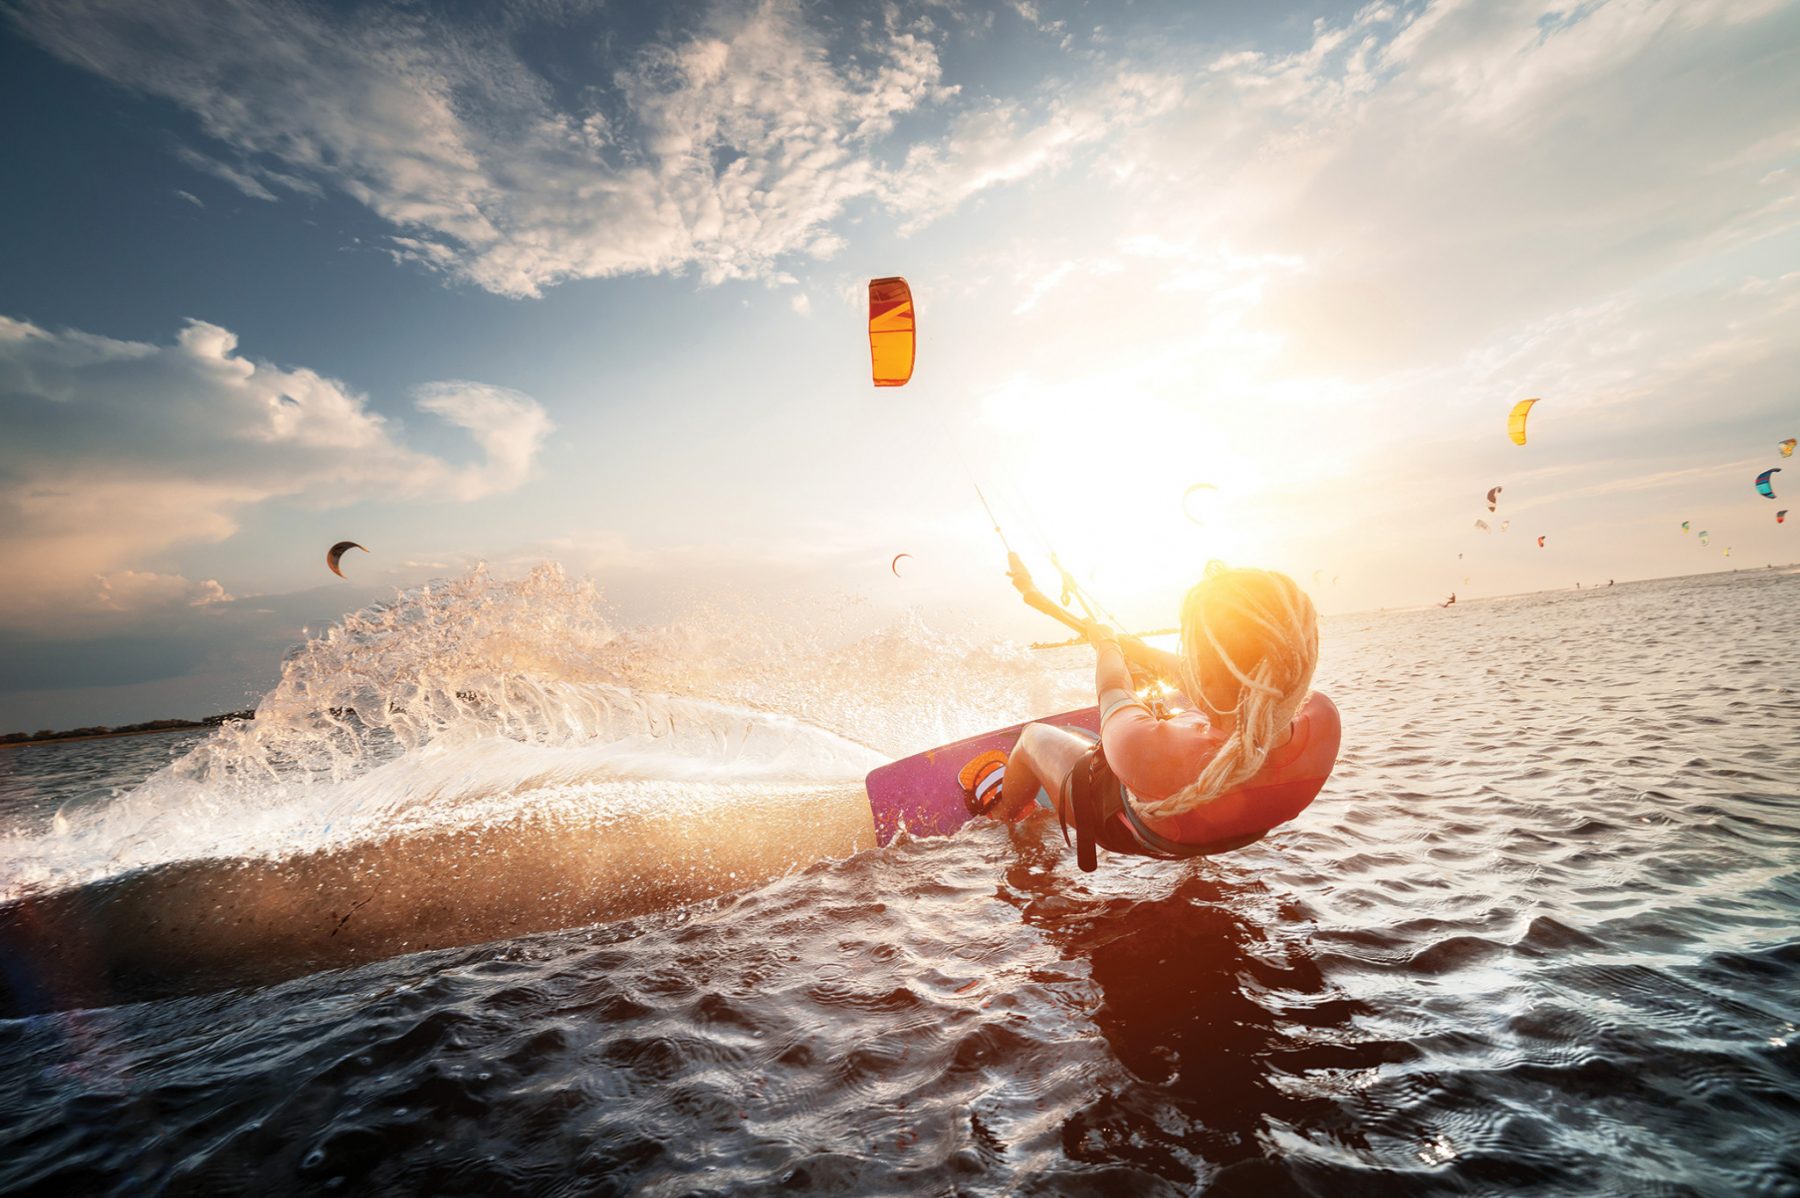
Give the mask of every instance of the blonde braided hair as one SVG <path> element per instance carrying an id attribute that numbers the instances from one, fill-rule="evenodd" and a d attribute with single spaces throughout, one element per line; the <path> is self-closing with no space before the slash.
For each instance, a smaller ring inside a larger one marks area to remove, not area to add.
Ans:
<path id="1" fill-rule="evenodd" d="M 1184 599 L 1181 612 L 1180 680 L 1187 695 L 1214 719 L 1235 714 L 1236 722 L 1222 747 L 1193 782 L 1162 800 L 1136 803 L 1138 812 L 1159 819 L 1194 811 L 1254 777 L 1307 698 L 1317 662 L 1318 644 L 1317 613 L 1310 599 L 1291 578 L 1278 572 L 1230 567 L 1214 561 Z M 1206 684 L 1229 682 L 1236 698 L 1229 707 L 1215 706 Z"/>

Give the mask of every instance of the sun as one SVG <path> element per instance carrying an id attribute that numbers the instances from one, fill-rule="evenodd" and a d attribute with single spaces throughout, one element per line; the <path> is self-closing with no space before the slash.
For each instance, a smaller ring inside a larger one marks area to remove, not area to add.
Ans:
<path id="1" fill-rule="evenodd" d="M 996 443 L 989 430 L 983 465 L 1001 519 L 1019 529 L 1017 547 L 1035 569 L 1052 554 L 1108 609 L 1135 627 L 1163 627 L 1173 622 L 1182 594 L 1198 580 L 1208 560 L 1248 563 L 1266 551 L 1269 532 L 1256 513 L 1257 481 L 1253 467 L 1204 434 L 1195 415 L 1152 395 L 1099 406 L 1077 393 L 997 396 L 983 415 L 1009 429 Z M 1203 503 L 1183 503 L 1197 482 L 1210 486 Z M 1091 414 L 1102 407 L 1110 418 L 1096 421 Z"/>

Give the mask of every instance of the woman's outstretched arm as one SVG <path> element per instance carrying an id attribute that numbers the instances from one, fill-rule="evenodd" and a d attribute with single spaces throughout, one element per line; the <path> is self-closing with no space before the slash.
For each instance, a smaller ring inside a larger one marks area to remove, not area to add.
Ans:
<path id="1" fill-rule="evenodd" d="M 1121 707 L 1141 702 L 1136 697 L 1134 680 L 1118 635 L 1102 624 L 1095 623 L 1088 626 L 1088 636 L 1096 651 L 1096 688 L 1102 724 L 1113 711 Z"/>
<path id="2" fill-rule="evenodd" d="M 1180 659 L 1176 654 L 1150 646 L 1136 636 L 1123 636 L 1119 642 L 1123 654 L 1129 662 L 1165 681 L 1175 684 L 1179 679 Z"/>

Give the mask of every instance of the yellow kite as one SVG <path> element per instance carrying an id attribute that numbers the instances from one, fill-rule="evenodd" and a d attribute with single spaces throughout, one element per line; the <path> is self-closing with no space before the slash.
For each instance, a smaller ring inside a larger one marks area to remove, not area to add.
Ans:
<path id="1" fill-rule="evenodd" d="M 1526 444 L 1526 421 L 1532 406 L 1539 402 L 1539 398 L 1527 398 L 1514 405 L 1508 418 L 1508 434 L 1513 443 L 1521 446 Z"/>

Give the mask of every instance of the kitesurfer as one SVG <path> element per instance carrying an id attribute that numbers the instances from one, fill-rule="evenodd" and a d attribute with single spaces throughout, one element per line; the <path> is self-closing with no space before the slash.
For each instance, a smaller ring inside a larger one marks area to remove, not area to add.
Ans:
<path id="1" fill-rule="evenodd" d="M 1281 573 L 1212 564 L 1183 600 L 1179 653 L 1161 651 L 1091 620 L 1084 627 L 1095 652 L 1102 743 L 1097 745 L 1059 726 L 1028 724 L 1011 753 L 993 816 L 1016 821 L 1032 813 L 1040 787 L 1075 840 L 1082 869 L 1094 869 L 1094 844 L 1119 852 L 1166 858 L 1194 856 L 1242 847 L 1299 813 L 1321 789 L 1335 763 L 1340 737 L 1339 715 L 1330 698 L 1309 688 L 1317 662 L 1317 616 L 1311 601 L 1294 581 Z M 1131 665 L 1178 683 L 1198 710 L 1159 715 L 1134 689 Z M 1023 592 L 1030 580 L 1015 576 Z"/>

